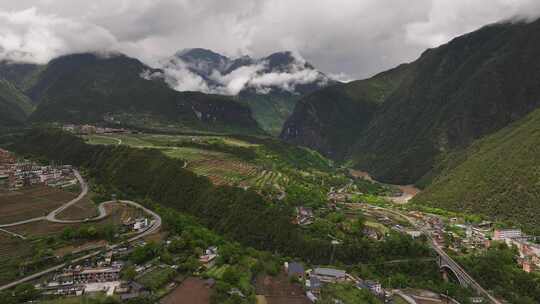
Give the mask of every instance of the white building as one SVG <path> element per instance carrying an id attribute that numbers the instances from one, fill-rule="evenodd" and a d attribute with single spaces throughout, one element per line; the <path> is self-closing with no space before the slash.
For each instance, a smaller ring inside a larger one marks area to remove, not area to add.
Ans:
<path id="1" fill-rule="evenodd" d="M 522 231 L 519 229 L 497 229 L 494 231 L 494 235 L 493 240 L 500 241 L 506 240 L 507 239 L 518 238 L 522 236 Z"/>

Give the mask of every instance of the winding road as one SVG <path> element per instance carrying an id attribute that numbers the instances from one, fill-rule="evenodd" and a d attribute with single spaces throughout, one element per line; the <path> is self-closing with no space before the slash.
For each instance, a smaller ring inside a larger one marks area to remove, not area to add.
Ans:
<path id="1" fill-rule="evenodd" d="M 153 217 L 153 219 L 147 229 L 141 233 L 131 238 L 124 242 L 130 243 L 145 237 L 158 231 L 162 224 L 162 219 L 158 214 L 147 208 L 135 202 L 126 200 L 109 201 L 99 204 L 98 209 L 99 214 L 95 217 L 81 220 L 66 220 L 58 219 L 57 216 L 65 210 L 78 202 L 88 194 L 88 186 L 78 171 L 74 169 L 74 173 L 81 186 L 81 193 L 74 199 L 68 202 L 56 209 L 50 212 L 47 216 L 39 217 L 7 224 L 0 225 L 0 228 L 11 227 L 44 220 L 56 223 L 61 223 L 68 224 L 89 222 L 94 221 L 98 221 L 104 218 L 108 215 L 105 206 L 113 204 L 125 204 L 142 210 Z M 69 263 L 63 263 L 42 271 L 28 276 L 0 287 L 0 291 L 8 289 L 23 283 L 28 282 L 50 273 L 66 267 Z M 70 261 L 69 264 L 76 263 L 98 255 L 105 251 L 115 249 L 122 244 L 109 245 L 106 249 L 98 250 Z M 12 233 L 8 231 L 6 233 Z"/>

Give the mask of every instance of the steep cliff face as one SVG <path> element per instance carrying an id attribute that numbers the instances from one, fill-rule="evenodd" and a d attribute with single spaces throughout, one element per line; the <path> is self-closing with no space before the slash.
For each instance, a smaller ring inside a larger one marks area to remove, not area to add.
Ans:
<path id="1" fill-rule="evenodd" d="M 331 86 L 308 95 L 298 102 L 292 114 L 285 123 L 280 136 L 283 140 L 317 150 L 327 156 L 337 159 L 344 159 L 359 136 L 371 121 L 377 111 L 388 97 L 408 76 L 413 68 L 411 65 L 402 65 L 394 69 L 377 75 L 369 79 Z"/>

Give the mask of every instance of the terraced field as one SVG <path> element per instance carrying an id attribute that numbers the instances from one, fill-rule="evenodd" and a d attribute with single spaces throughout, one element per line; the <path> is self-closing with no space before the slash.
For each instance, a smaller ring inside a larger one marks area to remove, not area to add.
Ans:
<path id="1" fill-rule="evenodd" d="M 219 141 L 231 146 L 246 147 L 258 146 L 235 138 L 211 136 L 169 135 L 143 134 L 124 134 L 122 135 L 94 135 L 84 137 L 92 144 L 117 144 L 119 139 L 124 144 L 134 147 L 143 148 L 153 148 L 161 150 L 167 156 L 180 159 L 187 161 L 187 168 L 200 175 L 208 177 L 212 182 L 218 185 L 233 185 L 252 186 L 254 182 L 258 182 L 262 185 L 267 178 L 261 175 L 262 170 L 255 165 L 228 153 L 192 147 L 187 147 L 177 146 L 186 143 L 206 143 L 214 141 Z M 108 142 L 106 137 L 111 138 Z"/>
<path id="2" fill-rule="evenodd" d="M 187 162 L 186 168 L 199 175 L 207 177 L 216 185 L 231 185 L 243 187 L 251 187 L 257 189 L 272 187 L 277 190 L 282 190 L 288 185 L 291 178 L 285 173 L 291 166 L 290 162 L 296 155 L 283 155 L 288 153 L 287 148 L 275 150 L 270 149 L 263 143 L 257 144 L 236 138 L 224 136 L 165 135 L 155 134 L 118 134 L 114 135 L 95 135 L 85 137 L 89 143 L 98 144 L 116 144 L 120 142 L 124 145 L 140 148 L 152 148 L 161 150 L 168 157 L 181 159 Z M 108 136 L 112 139 L 108 142 L 102 138 Z"/>

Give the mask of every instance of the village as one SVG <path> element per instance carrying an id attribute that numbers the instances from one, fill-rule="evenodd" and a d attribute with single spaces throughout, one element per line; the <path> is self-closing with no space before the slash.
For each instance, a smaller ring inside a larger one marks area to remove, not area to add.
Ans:
<path id="1" fill-rule="evenodd" d="M 6 150 L 0 149 L 0 191 L 12 191 L 26 187 L 36 185 L 43 185 L 61 188 L 65 188 L 77 185 L 77 180 L 70 165 L 49 165 L 43 166 L 29 160 L 19 159 L 13 154 Z"/>
<path id="2" fill-rule="evenodd" d="M 100 135 L 111 134 L 131 134 L 132 131 L 123 128 L 119 128 L 103 127 L 94 125 L 86 124 L 82 125 L 68 124 L 62 126 L 62 130 L 68 132 L 79 135 L 91 135 L 96 134 Z"/>
<path id="3" fill-rule="evenodd" d="M 498 229 L 492 222 L 469 223 L 458 217 L 449 218 L 425 212 L 395 208 L 396 205 L 375 205 L 357 198 L 362 196 L 351 183 L 339 189 L 331 189 L 327 197 L 327 205 L 321 208 L 299 206 L 295 208 L 296 216 L 291 219 L 292 223 L 308 230 L 323 216 L 340 213 L 345 221 L 353 221 L 360 213 L 365 220 L 362 232 L 365 237 L 381 242 L 391 233 L 399 233 L 415 239 L 427 234 L 441 247 L 458 255 L 486 250 L 497 241 L 518 248 L 519 255 L 516 259 L 524 271 L 531 272 L 540 270 L 540 245 L 534 243 L 535 237 L 525 235 L 520 229 Z M 156 258 L 139 263 L 132 261 L 133 252 L 149 245 L 146 241 L 142 240 L 105 247 L 98 254 L 69 264 L 40 279 L 34 286 L 43 296 L 66 297 L 105 295 L 124 300 L 149 296 L 172 294 L 187 284 L 179 277 L 181 264 Z M 292 259 L 283 263 L 278 275 L 286 277 L 288 282 L 282 289 L 289 290 L 288 284 L 299 284 L 302 297 L 313 304 L 324 298 L 324 290 L 336 286 L 346 286 L 371 295 L 384 303 L 395 303 L 396 297 L 411 300 L 427 297 L 417 295 L 418 291 L 383 288 L 383 284 L 376 280 L 363 278 L 347 271 L 345 267 L 337 267 L 331 262 L 325 265 L 313 265 Z M 5 191 L 14 191 L 37 185 L 64 188 L 78 185 L 73 166 L 52 164 L 45 166 L 17 157 L 7 150 L 0 150 L 0 190 Z M 215 274 L 222 273 L 223 265 L 218 246 L 212 244 L 197 255 L 196 267 L 188 272 L 187 279 L 197 278 L 206 289 L 211 290 L 216 283 Z M 155 221 L 145 216 L 124 219 L 119 235 L 131 236 L 145 233 Z M 158 290 L 150 288 L 148 281 L 156 274 L 168 274 L 163 281 L 165 287 Z M 242 298 L 247 298 L 244 290 L 232 286 L 226 293 Z M 168 248 L 178 237 L 165 238 L 158 242 L 159 247 Z M 339 245 L 341 241 L 337 235 L 329 235 L 333 246 Z M 258 299 L 274 297 L 262 288 Z M 430 294 L 440 302 L 444 295 Z M 294 294 L 284 298 L 294 298 L 298 296 L 295 290 Z M 75 132 L 89 132 L 87 127 Z M 169 304 L 166 295 L 162 303 Z M 335 303 L 344 303 L 337 299 Z M 90 127 L 91 132 L 98 132 Z M 257 303 L 267 303 L 261 300 Z"/>

